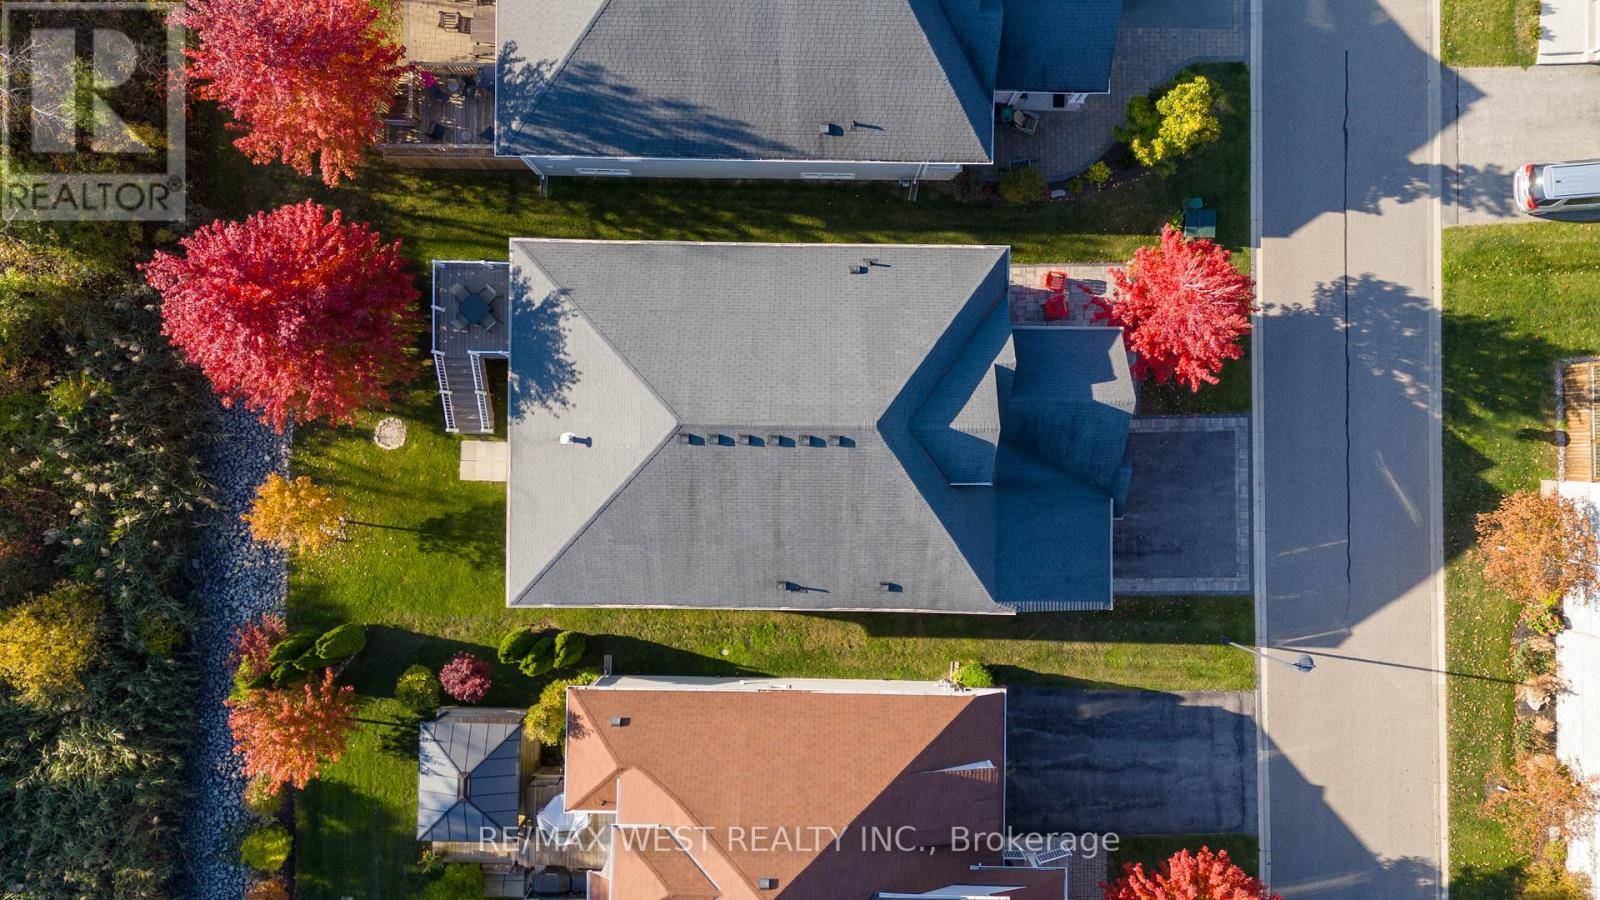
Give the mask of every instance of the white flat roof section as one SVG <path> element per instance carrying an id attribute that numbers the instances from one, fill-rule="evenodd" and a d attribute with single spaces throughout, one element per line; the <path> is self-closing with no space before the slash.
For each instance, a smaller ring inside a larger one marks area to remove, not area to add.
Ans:
<path id="1" fill-rule="evenodd" d="M 1557 637 L 1557 669 L 1566 687 L 1556 695 L 1557 756 L 1582 777 L 1600 775 L 1600 597 L 1585 601 L 1569 599 L 1563 609 L 1572 626 Z M 1568 869 L 1600 877 L 1600 842 L 1597 838 L 1600 816 L 1596 816 L 1587 832 L 1574 839 L 1568 849 Z M 1559 495 L 1587 506 L 1591 519 L 1600 519 L 1600 482 L 1562 481 L 1557 486 Z"/>

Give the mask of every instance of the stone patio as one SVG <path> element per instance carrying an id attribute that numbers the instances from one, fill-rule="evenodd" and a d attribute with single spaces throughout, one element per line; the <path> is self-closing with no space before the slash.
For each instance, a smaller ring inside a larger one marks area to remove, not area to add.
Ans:
<path id="1" fill-rule="evenodd" d="M 1127 100 L 1164 82 L 1188 65 L 1204 62 L 1244 61 L 1248 51 L 1248 11 L 1243 0 L 1127 0 L 1114 56 L 1109 93 L 1089 96 L 1081 109 L 1071 112 L 1043 112 L 1036 133 L 1030 136 L 1012 127 L 996 127 L 995 164 L 986 173 L 992 180 L 1019 164 L 1031 163 L 1053 183 L 1074 177 L 1107 153 L 1114 144 L 1113 129 L 1123 121 Z M 1245 103 L 1249 98 L 1235 98 L 1235 102 Z"/>
<path id="2" fill-rule="evenodd" d="M 507 474 L 508 443 L 501 441 L 464 440 L 460 444 L 459 477 L 461 481 L 506 482 Z"/>
<path id="3" fill-rule="evenodd" d="M 1012 323 L 1018 325 L 1059 325 L 1088 326 L 1094 324 L 1093 315 L 1096 309 L 1091 299 L 1106 295 L 1110 282 L 1108 273 L 1113 263 L 1072 265 L 1012 265 L 1009 293 Z M 1075 288 L 1069 295 L 1069 315 L 1068 319 L 1045 321 L 1043 306 L 1051 293 L 1043 287 L 1045 275 L 1052 271 L 1065 272 Z"/>

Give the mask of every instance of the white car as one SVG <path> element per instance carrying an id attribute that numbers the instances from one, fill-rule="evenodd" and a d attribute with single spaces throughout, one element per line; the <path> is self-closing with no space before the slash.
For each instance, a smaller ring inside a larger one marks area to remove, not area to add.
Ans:
<path id="1" fill-rule="evenodd" d="M 1519 211 L 1530 216 L 1545 216 L 1560 212 L 1571 212 L 1600 209 L 1600 160 L 1581 161 L 1524 165 L 1514 176 L 1513 197 Z"/>

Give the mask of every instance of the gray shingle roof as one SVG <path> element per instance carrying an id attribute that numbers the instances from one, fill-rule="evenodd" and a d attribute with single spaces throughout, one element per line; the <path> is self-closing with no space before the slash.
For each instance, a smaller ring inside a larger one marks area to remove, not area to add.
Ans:
<path id="1" fill-rule="evenodd" d="M 1123 0 L 1004 0 L 1005 12 L 995 85 L 1001 90 L 1041 92 L 1105 92 L 1108 88 Z"/>
<path id="2" fill-rule="evenodd" d="M 1002 247 L 706 244 L 521 240 L 512 242 L 511 392 L 507 588 L 512 605 L 644 605 L 853 609 L 894 608 L 978 612 L 1105 605 L 1110 600 L 1110 491 L 1097 479 L 1125 429 L 1131 386 L 1119 331 L 1059 329 L 1037 341 L 1020 331 L 1015 357 L 1005 305 L 1010 254 Z M 954 487 L 952 472 L 975 459 L 992 469 L 993 488 Z M 1045 395 L 1064 377 L 1015 369 L 1058 366 L 1073 374 L 1059 409 Z M 1020 381 L 1023 400 L 1013 411 L 996 406 Z M 962 441 L 985 445 L 976 456 L 965 455 Z M 1070 534 L 1070 548 L 1049 538 Z"/>
<path id="3" fill-rule="evenodd" d="M 519 825 L 521 716 L 514 711 L 468 710 L 451 709 L 420 725 L 417 840 L 432 841 L 479 841 L 482 827 L 498 830 Z"/>
<path id="4" fill-rule="evenodd" d="M 687 4 L 648 0 L 505 0 L 498 19 L 497 154 L 734 159 L 770 159 L 982 163 L 992 159 L 992 68 L 979 76 L 963 48 L 998 48 L 999 17 L 988 14 L 964 25 L 960 40 L 939 0 L 700 0 Z M 958 6 L 974 6 L 979 0 L 943 0 Z"/>

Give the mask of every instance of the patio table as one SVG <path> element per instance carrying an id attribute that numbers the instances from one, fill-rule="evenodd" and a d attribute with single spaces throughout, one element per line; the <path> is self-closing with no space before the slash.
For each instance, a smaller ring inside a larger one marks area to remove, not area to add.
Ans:
<path id="1" fill-rule="evenodd" d="M 471 324 L 481 324 L 490 314 L 490 304 L 480 296 L 473 294 L 461 300 L 458 307 L 460 315 Z"/>

